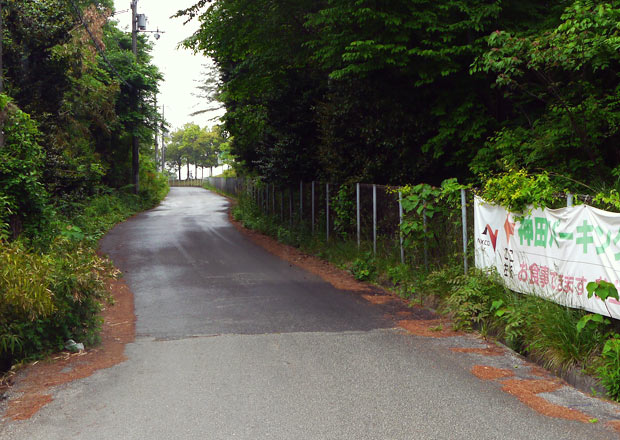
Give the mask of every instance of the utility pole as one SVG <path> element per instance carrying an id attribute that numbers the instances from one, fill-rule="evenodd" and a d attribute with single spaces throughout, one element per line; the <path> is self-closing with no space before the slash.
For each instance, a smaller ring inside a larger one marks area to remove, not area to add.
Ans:
<path id="1" fill-rule="evenodd" d="M 154 99 L 155 119 L 155 126 L 154 141 L 155 153 L 155 157 L 156 173 L 158 170 L 158 135 L 159 131 L 158 130 L 157 119 L 158 111 L 157 100 L 157 96 L 156 94 Z"/>
<path id="2" fill-rule="evenodd" d="M 165 105 L 162 105 L 162 121 L 161 148 L 161 167 L 162 173 L 165 172 L 165 159 L 166 161 L 165 154 L 166 150 L 165 145 Z"/>
<path id="3" fill-rule="evenodd" d="M 139 194 L 139 141 L 136 132 L 138 123 L 137 120 L 132 128 L 132 183 L 134 186 L 134 193 Z M 131 5 L 132 19 L 132 50 L 137 62 L 137 35 L 138 31 L 137 12 L 137 0 L 132 0 L 130 4 Z M 133 103 L 137 114 L 138 104 L 139 106 L 139 98 L 138 91 L 135 87 L 132 92 L 133 98 Z"/>
<path id="4" fill-rule="evenodd" d="M 153 33 L 156 40 L 160 38 L 160 34 L 165 32 L 159 30 L 153 31 L 146 30 L 146 24 L 147 20 L 145 14 L 137 14 L 137 6 L 138 0 L 131 0 L 130 4 L 132 15 L 132 51 L 138 64 L 137 36 L 139 32 L 146 32 Z M 139 140 L 136 134 L 138 128 L 139 122 L 135 121 L 132 132 L 132 183 L 134 186 L 134 192 L 139 194 Z M 134 87 L 132 95 L 135 113 L 138 113 L 140 102 L 139 90 Z"/>

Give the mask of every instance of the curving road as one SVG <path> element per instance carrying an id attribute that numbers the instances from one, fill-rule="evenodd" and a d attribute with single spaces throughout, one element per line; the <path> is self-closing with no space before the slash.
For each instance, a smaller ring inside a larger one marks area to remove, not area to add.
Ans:
<path id="1" fill-rule="evenodd" d="M 174 188 L 161 206 L 119 225 L 102 240 L 102 248 L 121 269 L 136 298 L 137 340 L 126 347 L 127 362 L 57 389 L 54 400 L 29 421 L 6 424 L 0 433 L 0 439 L 138 439 L 281 440 L 356 439 L 516 439 L 612 439 L 615 435 L 604 427 L 544 417 L 501 391 L 497 383 L 480 381 L 469 372 L 472 361 L 447 349 L 456 341 L 432 340 L 407 334 L 385 319 L 382 307 L 369 305 L 356 294 L 339 291 L 316 277 L 280 260 L 253 244 L 227 222 L 227 200 L 199 188 Z"/>

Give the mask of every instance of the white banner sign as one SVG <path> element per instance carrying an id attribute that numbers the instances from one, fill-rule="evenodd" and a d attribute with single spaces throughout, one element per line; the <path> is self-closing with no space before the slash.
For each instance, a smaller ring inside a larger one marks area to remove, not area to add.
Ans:
<path id="1" fill-rule="evenodd" d="M 605 280 L 614 283 L 620 291 L 620 214 L 607 212 L 585 205 L 556 209 L 534 209 L 517 222 L 514 214 L 501 207 L 486 202 L 476 196 L 475 203 L 475 260 L 477 268 L 488 268 L 495 267 L 509 288 L 522 293 L 538 295 L 567 306 L 577 308 L 620 319 L 620 302 L 609 298 L 606 303 L 595 297 L 588 299 L 586 285 L 592 281 Z"/>

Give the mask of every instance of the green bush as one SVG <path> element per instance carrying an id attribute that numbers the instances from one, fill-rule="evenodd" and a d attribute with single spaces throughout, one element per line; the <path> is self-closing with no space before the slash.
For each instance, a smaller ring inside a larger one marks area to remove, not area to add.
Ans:
<path id="1" fill-rule="evenodd" d="M 521 299 L 521 307 L 530 318 L 529 326 L 525 330 L 526 349 L 529 354 L 538 359 L 547 367 L 556 370 L 564 370 L 575 367 L 584 368 L 591 363 L 599 352 L 606 338 L 607 330 L 607 324 L 589 325 L 582 330 L 578 330 L 578 323 L 585 314 L 583 311 L 562 306 L 538 297 L 526 296 Z"/>
<path id="2" fill-rule="evenodd" d="M 5 244 L 0 251 L 0 352 L 0 358 L 5 367 L 16 360 L 28 358 L 47 351 L 60 349 L 67 339 L 73 338 L 91 345 L 97 342 L 97 332 L 100 324 L 98 316 L 101 301 L 104 297 L 103 262 L 94 251 L 61 236 L 47 254 L 29 251 L 20 243 Z"/>
<path id="3" fill-rule="evenodd" d="M 355 194 L 353 185 L 341 185 L 336 194 L 331 200 L 330 203 L 333 214 L 333 223 L 334 233 L 341 237 L 342 239 L 346 239 L 354 228 L 356 220 L 356 215 Z"/>
<path id="4" fill-rule="evenodd" d="M 597 369 L 597 374 L 603 384 L 607 390 L 607 396 L 617 401 L 620 401 L 620 335 L 615 334 L 615 337 L 610 339 L 606 342 L 601 355 L 601 365 Z"/>
<path id="5" fill-rule="evenodd" d="M 102 304 L 107 298 L 103 280 L 109 275 L 109 267 L 95 252 L 99 238 L 114 225 L 136 212 L 154 205 L 157 196 L 144 194 L 139 196 L 123 191 L 102 190 L 101 194 L 85 200 L 71 202 L 72 216 L 58 214 L 41 235 L 54 238 L 30 238 L 24 236 L 13 242 L 0 242 L 0 371 L 7 369 L 15 362 L 38 357 L 49 352 L 62 349 L 67 339 L 73 339 L 91 346 L 99 342 L 98 334 L 101 324 L 99 314 Z"/>
<path id="6" fill-rule="evenodd" d="M 141 156 L 140 169 L 140 196 L 139 200 L 143 207 L 150 207 L 157 204 L 166 196 L 169 191 L 168 178 L 161 173 L 157 172 L 155 163 L 146 157 Z"/>
<path id="7" fill-rule="evenodd" d="M 371 252 L 365 252 L 360 258 L 356 258 L 353 262 L 351 266 L 351 272 L 357 280 L 364 281 L 371 280 L 375 278 L 377 272 L 376 261 Z"/>
<path id="8" fill-rule="evenodd" d="M 498 281 L 498 279 L 490 274 L 477 270 L 472 270 L 469 275 L 460 275 L 455 277 L 448 281 L 451 288 L 449 293 L 445 300 L 445 306 L 453 316 L 456 329 L 472 330 L 475 328 L 486 329 L 490 323 L 490 320 L 493 315 L 492 307 L 494 302 L 504 297 L 506 293 L 505 288 Z"/>
<path id="9" fill-rule="evenodd" d="M 543 172 L 538 174 L 530 174 L 524 170 L 509 169 L 508 171 L 500 174 L 483 178 L 484 184 L 482 195 L 486 200 L 502 206 L 512 212 L 521 213 L 527 209 L 528 205 L 532 205 L 536 208 L 555 207 L 559 200 L 557 194 L 563 192 L 564 188 L 559 187 L 555 182 L 551 180 L 547 172 Z"/>
<path id="10" fill-rule="evenodd" d="M 4 144 L 0 151 L 0 239 L 10 236 L 15 237 L 25 230 L 33 234 L 37 232 L 44 227 L 49 215 L 48 195 L 41 181 L 41 172 L 44 162 L 44 153 L 38 142 L 40 135 L 35 122 L 28 115 L 17 108 L 6 95 L 0 95 L 0 112 L 2 128 L 4 135 Z"/>

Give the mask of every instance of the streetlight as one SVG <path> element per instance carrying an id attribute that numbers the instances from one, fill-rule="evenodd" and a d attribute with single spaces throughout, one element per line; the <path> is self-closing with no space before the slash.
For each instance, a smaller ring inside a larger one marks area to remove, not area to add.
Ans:
<path id="1" fill-rule="evenodd" d="M 138 0 L 132 0 L 130 3 L 132 14 L 132 50 L 137 62 L 138 55 L 137 50 L 137 38 L 138 32 L 147 32 L 154 33 L 156 39 L 160 39 L 160 34 L 165 32 L 158 30 L 154 31 L 148 31 L 146 28 L 147 19 L 145 14 L 137 14 L 137 6 Z M 139 141 L 135 133 L 136 128 L 134 125 L 132 132 L 132 182 L 134 186 L 134 191 L 137 195 L 139 192 Z M 136 108 L 137 110 L 139 99 L 138 90 L 134 88 L 133 99 Z"/>

